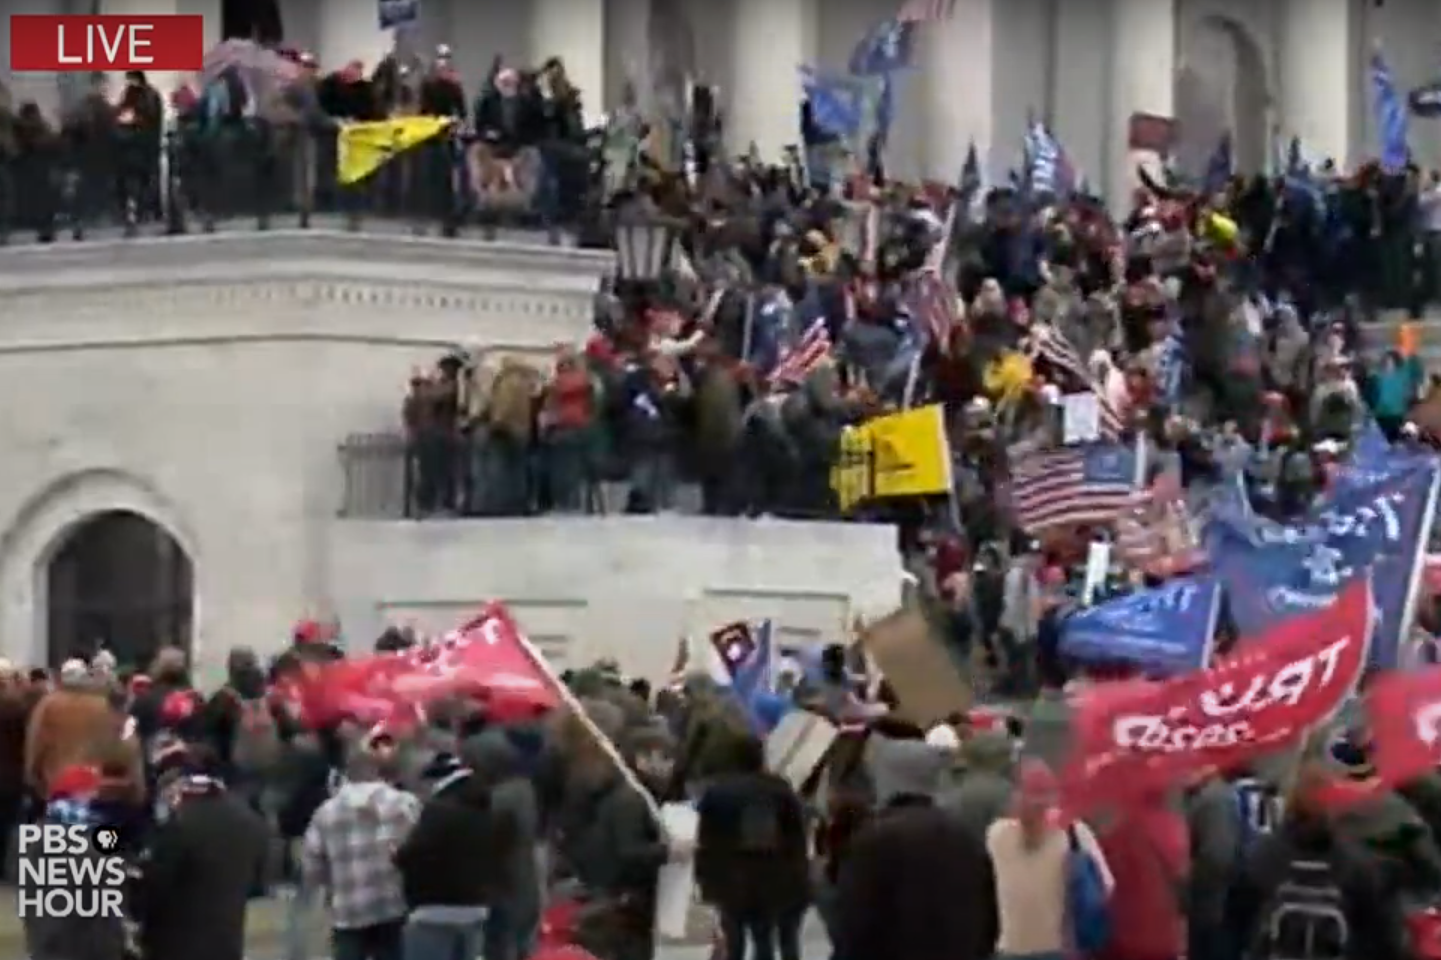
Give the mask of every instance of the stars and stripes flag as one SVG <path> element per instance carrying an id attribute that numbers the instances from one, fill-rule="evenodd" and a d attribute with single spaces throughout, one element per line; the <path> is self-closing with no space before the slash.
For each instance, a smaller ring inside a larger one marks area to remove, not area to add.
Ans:
<path id="1" fill-rule="evenodd" d="M 918 272 L 913 282 L 911 310 L 914 320 L 942 354 L 947 353 L 951 337 L 951 331 L 961 326 L 965 320 L 959 309 L 958 296 L 952 285 L 946 282 L 938 269 L 925 268 Z"/>
<path id="2" fill-rule="evenodd" d="M 1116 444 L 1099 443 L 1072 446 L 1029 454 L 1011 465 L 1010 504 L 1015 523 L 1033 535 L 1066 526 L 1110 524 L 1137 505 L 1139 493 L 1134 489 L 1136 454 L 1132 448 Z"/>
<path id="3" fill-rule="evenodd" d="M 831 346 L 831 341 L 824 318 L 818 318 L 809 324 L 796 343 L 784 351 L 770 378 L 773 384 L 780 386 L 793 386 L 804 382 L 812 371 L 829 357 Z"/>
<path id="4" fill-rule="evenodd" d="M 954 9 L 955 0 L 904 0 L 896 15 L 896 21 L 903 23 L 932 23 L 949 19 Z"/>
<path id="5" fill-rule="evenodd" d="M 1118 518 L 1115 524 L 1115 548 L 1118 558 L 1131 567 L 1154 575 L 1167 577 L 1188 571 L 1204 564 L 1205 556 L 1197 534 L 1192 512 L 1185 499 L 1179 476 L 1173 471 L 1168 471 L 1156 479 L 1142 501 L 1134 509 Z"/>
<path id="6" fill-rule="evenodd" d="M 1112 402 L 1101 385 L 1095 379 L 1077 350 L 1059 330 L 1049 325 L 1036 325 L 1030 335 L 1032 360 L 1043 360 L 1051 370 L 1057 386 L 1065 393 L 1090 391 L 1097 397 L 1099 412 L 1101 433 L 1104 438 L 1115 439 L 1121 436 L 1125 426 L 1122 413 Z"/>

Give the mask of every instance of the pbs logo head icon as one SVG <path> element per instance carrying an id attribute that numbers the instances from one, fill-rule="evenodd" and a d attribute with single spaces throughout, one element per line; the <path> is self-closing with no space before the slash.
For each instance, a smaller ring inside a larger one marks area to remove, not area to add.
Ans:
<path id="1" fill-rule="evenodd" d="M 96 851 L 107 854 L 113 854 L 118 851 L 121 843 L 120 834 L 114 827 L 96 827 L 92 836 L 93 847 Z"/>

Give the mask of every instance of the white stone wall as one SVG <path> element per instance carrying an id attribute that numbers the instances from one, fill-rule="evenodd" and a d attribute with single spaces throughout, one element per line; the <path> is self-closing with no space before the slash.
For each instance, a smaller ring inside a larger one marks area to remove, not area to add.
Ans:
<path id="1" fill-rule="evenodd" d="M 893 526 L 664 516 L 425 522 L 347 522 L 334 524 L 328 553 L 334 606 L 352 643 L 366 646 L 388 624 L 411 624 L 431 633 L 450 629 L 490 599 L 505 600 L 535 642 L 560 669 L 612 656 L 629 672 L 659 681 L 671 670 L 679 636 L 690 634 L 698 653 L 712 628 L 742 619 L 774 618 L 782 642 L 835 642 L 845 636 L 854 612 L 876 617 L 899 605 L 902 570 Z"/>
<path id="2" fill-rule="evenodd" d="M 197 598 L 195 648 L 199 659 L 214 664 L 234 645 L 277 647 L 299 615 L 318 612 L 328 593 L 326 544 L 342 487 L 336 448 L 349 432 L 394 429 L 410 366 L 433 361 L 449 345 L 479 342 L 547 352 L 557 341 L 579 341 L 589 331 L 592 292 L 608 257 L 575 251 L 383 237 L 277 233 L 0 251 L 0 400 L 10 412 L 0 427 L 6 467 L 0 483 L 0 642 L 7 657 L 36 661 L 44 654 L 44 565 L 71 524 L 100 509 L 130 509 L 151 517 L 173 533 L 194 561 Z"/>

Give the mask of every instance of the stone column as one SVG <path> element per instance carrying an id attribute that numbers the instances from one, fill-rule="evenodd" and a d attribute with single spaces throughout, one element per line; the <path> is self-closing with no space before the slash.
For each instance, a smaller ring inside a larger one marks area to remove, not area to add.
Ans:
<path id="1" fill-rule="evenodd" d="M 951 18 L 919 28 L 923 34 L 918 38 L 925 86 L 926 118 L 926 178 L 946 183 L 956 183 L 971 143 L 975 143 L 978 159 L 989 176 L 995 172 L 991 156 L 994 144 L 993 0 L 956 0 Z"/>
<path id="2" fill-rule="evenodd" d="M 606 0 L 532 0 L 532 37 L 531 54 L 532 66 L 539 67 L 547 58 L 558 57 L 563 61 L 569 81 L 580 91 L 586 125 L 594 127 L 605 110 L 606 47 L 605 24 Z"/>
<path id="3" fill-rule="evenodd" d="M 736 0 L 733 11 L 731 90 L 726 91 L 725 136 L 727 150 L 734 155 L 744 154 L 754 142 L 764 163 L 781 163 L 786 145 L 801 145 L 800 112 L 802 93 L 799 66 L 814 64 L 817 32 L 815 0 Z"/>
<path id="4" fill-rule="evenodd" d="M 220 16 L 220 0 L 100 0 L 98 11 L 103 15 L 149 16 L 168 14 L 201 15 L 206 23 L 205 38 L 208 45 L 218 39 Z M 168 109 L 170 95 L 182 84 L 191 79 L 188 75 L 171 71 L 147 71 L 147 80 L 162 96 Z M 111 72 L 109 80 L 113 94 L 118 97 L 124 78 L 123 72 Z M 217 24 L 212 32 L 211 23 Z"/>
<path id="5" fill-rule="evenodd" d="M 643 109 L 649 109 L 653 70 L 651 43 L 652 0 L 605 0 L 605 48 L 604 98 L 594 104 L 609 111 L 620 105 L 627 81 L 634 82 L 637 96 Z"/>
<path id="6" fill-rule="evenodd" d="M 1135 171 L 1139 164 L 1159 178 L 1161 173 L 1161 157 L 1153 151 L 1129 149 L 1130 117 L 1139 112 L 1174 119 L 1176 25 L 1174 0 L 1114 0 L 1114 24 L 1110 65 L 1111 88 L 1108 179 L 1105 185 L 1107 197 L 1115 209 L 1129 206 L 1132 191 L 1138 182 Z"/>
<path id="7" fill-rule="evenodd" d="M 320 0 L 317 55 L 321 69 L 327 72 L 340 69 L 352 60 L 361 60 L 367 74 L 372 73 L 382 60 L 392 52 L 395 42 L 394 31 L 380 28 L 377 3 L 360 4 L 350 0 Z"/>
<path id="8" fill-rule="evenodd" d="M 1299 137 L 1308 157 L 1317 162 L 1332 158 L 1344 169 L 1349 169 L 1352 152 L 1352 120 L 1356 116 L 1357 96 L 1369 95 L 1369 88 L 1356 84 L 1357 38 L 1353 36 L 1350 0 L 1283 0 L 1277 26 L 1279 36 L 1281 107 L 1278 121 L 1282 143 L 1289 143 L 1291 136 Z"/>

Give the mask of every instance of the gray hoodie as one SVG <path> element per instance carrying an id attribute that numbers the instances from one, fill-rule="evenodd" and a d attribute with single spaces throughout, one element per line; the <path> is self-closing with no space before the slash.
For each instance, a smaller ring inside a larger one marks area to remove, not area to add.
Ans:
<path id="1" fill-rule="evenodd" d="M 1012 763 L 1012 741 L 1007 734 L 996 731 L 982 731 L 972 736 L 963 746 L 961 757 L 964 768 L 955 784 L 942 792 L 937 801 L 940 807 L 956 817 L 977 840 L 983 842 L 987 830 L 992 823 L 1006 815 L 1011 803 L 1012 785 L 1010 770 Z"/>
<path id="2" fill-rule="evenodd" d="M 1192 856 L 1191 878 L 1188 887 L 1190 902 L 1187 914 L 1198 933 L 1213 930 L 1223 922 L 1226 898 L 1241 852 L 1242 843 L 1239 800 L 1234 785 L 1222 779 L 1213 776 L 1185 797 L 1184 810 L 1191 838 Z"/>
<path id="3" fill-rule="evenodd" d="M 921 740 L 892 739 L 873 733 L 867 742 L 865 759 L 874 787 L 874 802 L 878 808 L 887 806 L 893 799 L 902 796 L 934 797 L 939 789 L 942 775 L 949 764 L 952 755 L 947 751 L 933 747 Z"/>

